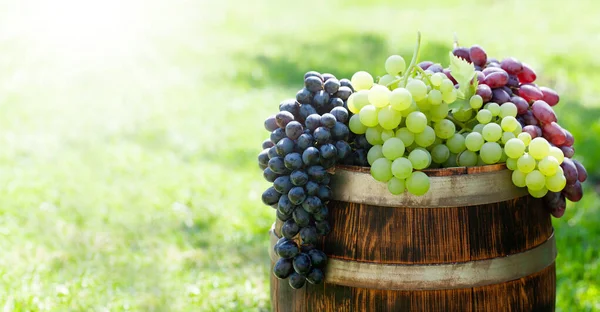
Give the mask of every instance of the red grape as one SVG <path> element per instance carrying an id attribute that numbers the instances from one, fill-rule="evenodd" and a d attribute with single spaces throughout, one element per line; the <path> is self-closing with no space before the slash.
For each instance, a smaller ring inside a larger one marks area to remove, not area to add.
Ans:
<path id="1" fill-rule="evenodd" d="M 442 64 L 436 63 L 427 68 L 427 70 L 432 71 L 434 73 L 438 72 L 442 72 L 443 70 Z"/>
<path id="2" fill-rule="evenodd" d="M 574 154 L 574 150 L 573 147 L 567 146 L 561 146 L 560 148 L 563 152 L 564 156 L 568 158 L 572 158 Z"/>
<path id="3" fill-rule="evenodd" d="M 536 75 L 534 71 L 528 65 L 523 63 L 523 67 L 521 72 L 517 75 L 520 82 L 523 83 L 531 83 L 535 81 L 536 79 Z"/>
<path id="4" fill-rule="evenodd" d="M 454 55 L 467 61 L 467 62 L 471 62 L 470 54 L 468 49 L 464 47 L 458 47 L 453 49 L 453 53 Z"/>
<path id="5" fill-rule="evenodd" d="M 572 161 L 575 165 L 577 169 L 578 175 L 578 181 L 580 182 L 584 182 L 587 178 L 587 172 L 583 165 L 578 161 L 574 159 Z"/>
<path id="6" fill-rule="evenodd" d="M 488 67 L 482 70 L 483 74 L 486 76 L 490 74 L 496 72 L 500 72 L 505 73 L 507 72 L 498 67 Z"/>
<path id="7" fill-rule="evenodd" d="M 571 184 L 567 184 L 563 191 L 562 191 L 566 198 L 573 202 L 577 202 L 577 201 L 581 200 L 582 196 L 583 196 L 583 192 L 581 184 L 579 181 L 575 181 L 575 183 Z"/>
<path id="8" fill-rule="evenodd" d="M 564 132 L 565 130 L 566 140 L 564 144 L 566 146 L 572 146 L 574 143 L 574 138 L 570 132 L 568 130 L 564 129 L 563 128 Z"/>
<path id="9" fill-rule="evenodd" d="M 556 105 L 559 101 L 559 96 L 556 91 L 550 88 L 546 87 L 541 87 L 539 88 L 543 95 L 543 100 L 548 103 L 548 105 L 552 106 Z"/>
<path id="10" fill-rule="evenodd" d="M 484 82 L 486 84 L 492 88 L 498 88 L 504 86 L 508 81 L 508 74 L 505 72 L 493 72 L 486 76 Z"/>
<path id="11" fill-rule="evenodd" d="M 532 138 L 532 139 L 538 137 L 542 136 L 542 131 L 538 126 L 532 125 L 525 125 L 527 126 L 523 127 L 522 132 L 526 132 L 529 133 Z"/>
<path id="12" fill-rule="evenodd" d="M 518 88 L 519 86 L 519 81 L 517 77 L 518 76 L 513 75 L 509 75 L 509 77 L 506 86 L 512 88 Z"/>
<path id="13" fill-rule="evenodd" d="M 566 202 L 565 197 L 562 193 L 558 192 L 553 192 L 549 191 L 543 198 L 544 203 L 546 208 L 554 217 L 559 218 L 563 216 L 566 208 Z"/>
<path id="14" fill-rule="evenodd" d="M 524 99 L 519 96 L 513 96 L 510 101 L 516 105 L 518 112 L 518 114 L 523 114 L 529 109 L 529 105 Z"/>
<path id="15" fill-rule="evenodd" d="M 557 118 L 552 108 L 545 102 L 541 100 L 536 100 L 531 106 L 533 114 L 539 121 L 543 123 L 547 123 L 556 122 Z"/>
<path id="16" fill-rule="evenodd" d="M 515 58 L 511 57 L 502 60 L 501 64 L 501 68 L 505 70 L 506 72 L 510 74 L 515 75 L 519 74 L 523 69 L 523 67 L 522 63 Z"/>
<path id="17" fill-rule="evenodd" d="M 563 131 L 562 127 L 555 122 L 550 122 L 552 123 L 546 123 L 543 127 L 543 134 L 546 139 L 556 146 L 560 146 L 563 145 L 566 139 L 565 133 Z"/>
<path id="18" fill-rule="evenodd" d="M 443 72 L 453 83 L 453 84 L 457 84 L 457 82 L 453 76 L 451 75 L 451 71 L 448 69 L 444 69 Z"/>
<path id="19" fill-rule="evenodd" d="M 520 86 L 518 95 L 525 99 L 526 101 L 530 102 L 538 100 L 542 100 L 543 96 L 542 92 L 534 85 L 530 84 L 524 84 Z"/>
<path id="20" fill-rule="evenodd" d="M 522 116 L 524 120 L 527 125 L 539 125 L 539 121 L 536 119 L 531 110 L 527 110 L 526 112 L 522 114 Z M 540 135 L 541 137 L 541 133 L 540 131 Z"/>
<path id="21" fill-rule="evenodd" d="M 490 87 L 488 85 L 484 84 L 479 84 L 477 87 L 476 94 L 481 96 L 483 100 L 484 103 L 488 102 L 491 100 L 492 96 L 492 91 Z"/>
<path id="22" fill-rule="evenodd" d="M 430 66 L 434 64 L 432 61 L 423 61 L 419 63 L 418 62 L 418 66 L 422 68 L 423 70 L 427 70 Z"/>
<path id="23" fill-rule="evenodd" d="M 565 176 L 567 183 L 568 184 L 572 184 L 578 181 L 578 173 L 577 168 L 575 164 L 571 159 L 567 158 L 566 157 L 560 165 L 562 167 L 564 176 Z"/>
<path id="24" fill-rule="evenodd" d="M 477 79 L 479 83 L 483 83 L 485 79 L 485 75 L 480 71 L 476 71 Z"/>
<path id="25" fill-rule="evenodd" d="M 486 64 L 487 60 L 487 55 L 483 48 L 478 45 L 473 45 L 469 50 L 469 56 L 474 65 L 479 66 L 483 66 Z"/>
<path id="26" fill-rule="evenodd" d="M 510 101 L 510 95 L 504 90 L 500 88 L 497 88 L 492 90 L 492 97 L 491 101 L 500 104 L 502 104 L 507 102 Z"/>

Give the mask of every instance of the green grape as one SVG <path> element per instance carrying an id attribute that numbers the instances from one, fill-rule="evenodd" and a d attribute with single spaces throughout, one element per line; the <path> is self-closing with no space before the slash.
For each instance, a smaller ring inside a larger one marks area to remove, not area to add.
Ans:
<path id="1" fill-rule="evenodd" d="M 380 158 L 382 158 L 384 157 L 382 151 L 382 145 L 373 145 L 369 150 L 367 154 L 367 158 L 369 165 L 372 165 L 374 161 Z"/>
<path id="2" fill-rule="evenodd" d="M 522 132 L 518 134 L 517 138 L 521 140 L 524 144 L 526 146 L 528 146 L 532 139 L 530 134 L 526 132 Z M 562 151 L 561 152 L 562 154 Z"/>
<path id="3" fill-rule="evenodd" d="M 361 109 L 359 114 L 360 120 L 365 126 L 370 127 L 374 127 L 378 125 L 378 111 L 376 107 L 372 105 L 366 105 Z"/>
<path id="4" fill-rule="evenodd" d="M 447 146 L 443 144 L 440 144 L 436 145 L 432 148 L 431 153 L 432 160 L 434 163 L 443 164 L 447 160 L 450 155 L 450 152 Z"/>
<path id="5" fill-rule="evenodd" d="M 501 139 L 502 133 L 502 129 L 498 124 L 494 123 L 490 123 L 485 125 L 482 131 L 482 135 L 484 139 L 488 142 L 496 142 Z"/>
<path id="6" fill-rule="evenodd" d="M 363 125 L 360 119 L 359 115 L 353 115 L 349 120 L 349 128 L 352 133 L 359 134 L 363 134 L 367 131 L 367 127 Z"/>
<path id="7" fill-rule="evenodd" d="M 515 137 L 519 135 L 522 131 L 522 127 L 520 123 L 518 122 L 516 125 L 516 127 L 514 131 L 511 132 L 515 135 Z"/>
<path id="8" fill-rule="evenodd" d="M 407 89 L 403 88 L 395 88 L 389 95 L 389 101 L 392 108 L 398 111 L 402 111 L 410 107 L 413 101 L 411 93 Z"/>
<path id="9" fill-rule="evenodd" d="M 530 155 L 526 153 L 524 155 L 518 158 L 517 165 L 518 169 L 524 173 L 529 173 L 534 170 L 537 164 L 536 160 Z"/>
<path id="10" fill-rule="evenodd" d="M 504 132 L 502 135 L 501 140 L 502 144 L 506 144 L 509 140 L 515 138 L 515 135 L 511 132 Z"/>
<path id="11" fill-rule="evenodd" d="M 501 126 L 504 131 L 510 132 L 514 131 L 519 123 L 514 116 L 507 116 L 503 118 L 502 117 Z"/>
<path id="12" fill-rule="evenodd" d="M 450 79 L 446 79 L 448 78 L 446 76 L 445 78 L 442 82 L 439 89 L 443 94 L 446 93 L 451 92 L 453 89 L 454 91 L 454 85 Z"/>
<path id="13" fill-rule="evenodd" d="M 433 143 L 430 146 L 426 147 L 427 150 L 431 152 L 431 151 L 436 145 L 443 144 L 443 140 L 440 138 L 436 136 Z"/>
<path id="14" fill-rule="evenodd" d="M 457 164 L 460 166 L 468 166 L 466 167 L 472 166 L 476 166 L 478 161 L 478 155 L 474 152 L 467 150 L 466 150 L 458 154 L 457 160 Z"/>
<path id="15" fill-rule="evenodd" d="M 517 170 L 517 158 L 508 158 L 506 161 L 507 168 L 514 171 L 515 170 Z M 506 149 L 505 150 L 506 152 Z"/>
<path id="16" fill-rule="evenodd" d="M 564 159 L 564 155 L 561 149 L 557 147 L 552 146 L 549 151 L 549 155 L 554 157 L 558 162 L 560 164 L 562 164 Z"/>
<path id="17" fill-rule="evenodd" d="M 413 98 L 415 101 L 419 101 L 426 98 L 427 92 L 427 87 L 423 81 L 415 79 L 413 79 L 407 82 L 406 88 L 411 94 Z"/>
<path id="18" fill-rule="evenodd" d="M 499 116 L 502 118 L 504 118 L 508 116 L 515 117 L 517 116 L 517 109 L 516 105 L 510 102 L 506 102 L 500 106 L 500 111 Z"/>
<path id="19" fill-rule="evenodd" d="M 406 109 L 401 111 L 401 115 L 406 118 L 409 114 L 418 110 L 418 108 L 415 102 L 416 101 L 412 101 L 410 106 Z"/>
<path id="20" fill-rule="evenodd" d="M 486 124 L 478 124 L 473 127 L 473 132 L 476 132 L 481 134 L 485 125 Z"/>
<path id="21" fill-rule="evenodd" d="M 368 99 L 371 104 L 378 108 L 386 107 L 389 103 L 389 97 L 391 92 L 387 87 L 380 85 L 376 84 L 375 83 L 369 91 Z"/>
<path id="22" fill-rule="evenodd" d="M 437 136 L 443 139 L 448 139 L 452 137 L 455 133 L 456 132 L 456 128 L 453 122 L 449 120 L 445 119 L 443 119 L 435 124 L 434 129 Z"/>
<path id="23" fill-rule="evenodd" d="M 425 115 L 421 112 L 416 111 L 409 114 L 406 119 L 406 125 L 408 129 L 409 130 L 414 133 L 419 133 L 424 131 L 427 126 L 427 119 Z"/>
<path id="24" fill-rule="evenodd" d="M 403 193 L 405 189 L 405 181 L 401 179 L 395 178 L 397 177 L 392 177 L 388 182 L 388 189 L 391 194 L 395 195 L 399 195 Z"/>
<path id="25" fill-rule="evenodd" d="M 465 137 L 460 134 L 456 133 L 446 141 L 446 145 L 450 151 L 451 152 L 455 154 L 457 154 L 465 150 L 466 148 L 465 141 Z"/>
<path id="26" fill-rule="evenodd" d="M 417 107 L 418 107 L 420 111 L 425 112 L 429 111 L 432 107 L 431 103 L 428 101 L 427 97 L 417 102 L 416 101 Z"/>
<path id="27" fill-rule="evenodd" d="M 382 152 L 385 157 L 390 160 L 394 160 L 395 159 L 403 156 L 405 149 L 404 143 L 401 139 L 394 137 L 392 137 L 385 141 L 382 148 Z"/>
<path id="28" fill-rule="evenodd" d="M 518 187 L 525 187 L 526 185 L 526 178 L 527 174 L 519 170 L 514 170 L 512 174 L 512 180 L 514 185 Z"/>
<path id="29" fill-rule="evenodd" d="M 364 71 L 357 71 L 351 78 L 351 83 L 353 88 L 357 91 L 370 89 L 373 85 L 374 84 L 374 80 L 372 76 L 368 72 Z"/>
<path id="30" fill-rule="evenodd" d="M 404 179 L 408 178 L 411 174 L 413 170 L 413 166 L 411 162 L 411 161 L 404 157 L 402 157 L 395 159 L 392 163 L 392 172 L 395 177 L 399 179 Z"/>
<path id="31" fill-rule="evenodd" d="M 442 82 L 448 78 L 445 75 L 445 74 L 438 72 L 439 73 L 435 73 L 430 77 L 430 81 L 431 83 L 434 87 L 438 87 L 441 86 Z"/>
<path id="32" fill-rule="evenodd" d="M 422 132 L 415 134 L 415 141 L 418 145 L 422 147 L 426 147 L 431 146 L 434 142 L 436 138 L 435 132 L 434 129 L 429 126 L 426 126 L 424 130 Z"/>
<path id="33" fill-rule="evenodd" d="M 402 119 L 401 113 L 395 110 L 390 106 L 388 105 L 380 109 L 378 116 L 378 120 L 379 124 L 382 128 L 390 130 L 397 128 L 400 123 Z"/>
<path id="34" fill-rule="evenodd" d="M 492 102 L 485 104 L 484 108 L 488 110 L 492 113 L 493 116 L 498 116 L 500 113 L 500 106 L 496 103 Z"/>
<path id="35" fill-rule="evenodd" d="M 444 161 L 443 167 L 448 168 L 452 167 L 456 167 L 458 166 L 457 161 L 457 154 L 453 153 L 450 153 L 450 155 L 447 161 L 445 163 Z"/>
<path id="36" fill-rule="evenodd" d="M 557 171 L 554 175 L 546 177 L 546 183 L 545 185 L 547 189 L 553 192 L 559 192 L 563 190 L 565 188 L 566 184 L 566 179 L 563 173 L 557 170 Z"/>
<path id="37" fill-rule="evenodd" d="M 393 130 L 383 129 L 382 128 L 381 134 L 381 138 L 384 142 L 390 138 L 395 137 L 395 134 Z"/>
<path id="38" fill-rule="evenodd" d="M 551 156 L 546 156 L 538 162 L 538 168 L 541 173 L 546 176 L 550 176 L 555 175 L 557 171 L 559 166 L 558 160 L 555 157 Z"/>
<path id="39" fill-rule="evenodd" d="M 534 171 L 528 172 L 526 178 L 526 182 L 528 189 L 533 190 L 539 190 L 545 187 L 545 181 L 546 183 L 545 177 L 541 172 L 537 170 L 532 170 Z"/>
<path id="40" fill-rule="evenodd" d="M 548 155 L 550 150 L 550 146 L 546 139 L 539 137 L 533 139 L 530 143 L 528 147 L 530 155 L 537 160 L 540 160 Z"/>
<path id="41" fill-rule="evenodd" d="M 414 171 L 411 175 L 405 182 L 407 190 L 412 194 L 419 196 L 424 195 L 429 190 L 430 186 L 430 181 L 428 176 L 424 173 L 419 171 Z"/>
<path id="42" fill-rule="evenodd" d="M 452 90 L 448 92 L 442 93 L 443 101 L 447 103 L 447 104 L 451 104 L 457 100 L 458 94 L 457 90 L 453 88 Z"/>
<path id="43" fill-rule="evenodd" d="M 432 106 L 429 112 L 431 116 L 431 120 L 435 121 L 439 121 L 447 117 L 448 115 L 449 108 L 447 103 L 442 103 L 442 104 L 434 106 Z"/>
<path id="44" fill-rule="evenodd" d="M 376 145 L 383 144 L 384 142 L 381 137 L 383 128 L 378 127 L 368 127 L 365 133 L 365 137 L 368 142 L 372 145 Z"/>
<path id="45" fill-rule="evenodd" d="M 431 90 L 430 90 L 427 96 L 427 98 L 430 104 L 435 106 L 436 105 L 440 105 L 442 102 L 442 94 L 439 90 L 433 89 Z"/>
<path id="46" fill-rule="evenodd" d="M 548 190 L 546 187 L 544 187 L 539 190 L 533 190 L 529 188 L 528 189 L 529 194 L 533 197 L 536 198 L 541 198 L 545 196 L 547 194 Z"/>
<path id="47" fill-rule="evenodd" d="M 483 137 L 480 133 L 476 132 L 471 132 L 466 136 L 465 141 L 465 145 L 467 149 L 473 152 L 475 152 L 479 151 L 485 142 L 484 141 Z"/>
<path id="48" fill-rule="evenodd" d="M 487 142 L 482 145 L 480 152 L 480 155 L 485 164 L 494 164 L 499 162 L 502 157 L 503 152 L 502 148 L 498 143 L 494 142 Z"/>
<path id="49" fill-rule="evenodd" d="M 492 115 L 491 111 L 490 111 L 486 109 L 483 109 L 478 112 L 476 117 L 478 122 L 481 124 L 487 124 L 491 121 L 493 116 Z"/>
<path id="50" fill-rule="evenodd" d="M 503 149 L 502 152 L 500 160 L 499 159 L 498 163 L 505 163 L 508 158 L 508 157 Z"/>
<path id="51" fill-rule="evenodd" d="M 476 110 L 480 109 L 481 108 L 483 104 L 483 100 L 481 96 L 476 94 L 471 97 L 469 103 L 471 107 L 472 108 Z"/>
<path id="52" fill-rule="evenodd" d="M 386 86 L 399 78 L 399 77 L 388 74 L 386 74 L 380 78 L 378 84 L 382 85 L 387 87 L 389 86 Z M 392 86 L 397 85 L 397 83 L 394 84 L 390 86 L 389 87 L 394 87 Z"/>
<path id="53" fill-rule="evenodd" d="M 413 166 L 414 169 L 419 170 L 427 168 L 431 162 L 431 158 L 430 154 L 427 150 L 419 148 L 415 148 L 408 156 L 408 158 L 411 162 Z"/>
<path id="54" fill-rule="evenodd" d="M 505 145 L 504 149 L 508 157 L 512 158 L 517 159 L 523 155 L 525 151 L 525 144 L 520 140 L 516 138 L 512 138 L 505 143 Z"/>
<path id="55" fill-rule="evenodd" d="M 363 107 L 369 104 L 368 96 L 370 91 L 366 90 L 362 90 L 351 94 L 347 101 L 348 110 L 354 114 L 358 114 Z"/>
<path id="56" fill-rule="evenodd" d="M 388 74 L 392 75 L 396 75 L 405 71 L 406 67 L 406 65 L 405 61 L 402 56 L 396 55 L 390 55 L 385 62 L 385 69 Z"/>
<path id="57" fill-rule="evenodd" d="M 385 158 L 380 158 L 376 160 L 375 160 L 371 166 L 371 167 L 370 171 L 372 176 L 378 181 L 383 182 L 388 182 L 393 176 L 391 170 L 391 161 Z"/>
<path id="58" fill-rule="evenodd" d="M 473 110 L 471 109 L 461 109 L 453 113 L 453 117 L 457 120 L 461 122 L 465 122 L 471 119 L 473 112 Z"/>
<path id="59" fill-rule="evenodd" d="M 414 133 L 410 132 L 406 127 L 405 127 L 398 129 L 396 132 L 396 137 L 401 139 L 403 142 L 405 146 L 409 146 L 413 144 L 415 136 Z"/>

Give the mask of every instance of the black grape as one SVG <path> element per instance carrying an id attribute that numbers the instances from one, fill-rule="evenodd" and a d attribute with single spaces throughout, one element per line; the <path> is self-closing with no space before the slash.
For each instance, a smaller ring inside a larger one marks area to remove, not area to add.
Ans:
<path id="1" fill-rule="evenodd" d="M 321 207 L 322 206 L 322 202 L 320 198 L 316 196 L 308 196 L 304 201 L 302 204 L 302 208 L 308 212 L 310 213 L 314 213 L 318 211 Z"/>
<path id="2" fill-rule="evenodd" d="M 294 289 L 299 289 L 303 287 L 305 285 L 306 279 L 304 276 L 299 274 L 295 272 L 294 272 L 289 276 L 289 280 L 288 280 L 290 287 L 292 287 Z"/>
<path id="3" fill-rule="evenodd" d="M 280 258 L 275 264 L 273 270 L 273 275 L 280 279 L 284 279 L 288 277 L 293 272 L 294 272 L 293 268 L 292 261 L 291 259 Z"/>
<path id="4" fill-rule="evenodd" d="M 344 101 L 346 101 L 350 96 L 353 92 L 349 87 L 345 86 L 341 86 L 338 90 L 333 96 L 341 99 Z"/>
<path id="5" fill-rule="evenodd" d="M 284 237 L 291 239 L 296 236 L 299 232 L 301 228 L 297 225 L 293 219 L 289 219 L 291 220 L 288 220 L 282 225 L 281 232 Z"/>
<path id="6" fill-rule="evenodd" d="M 268 167 L 274 172 L 280 174 L 282 174 L 286 172 L 286 169 L 283 158 L 279 157 L 274 157 L 269 160 Z"/>
<path id="7" fill-rule="evenodd" d="M 335 158 L 337 155 L 337 150 L 333 144 L 323 144 L 319 149 L 319 150 L 321 157 L 328 159 L 331 158 Z"/>
<path id="8" fill-rule="evenodd" d="M 324 89 L 327 93 L 332 94 L 336 93 L 339 89 L 341 86 L 340 82 L 334 77 L 330 78 L 332 79 L 327 79 L 324 84 Z"/>
<path id="9" fill-rule="evenodd" d="M 303 163 L 302 156 L 298 153 L 289 153 L 291 154 L 287 154 L 284 158 L 284 163 L 285 167 L 291 170 L 295 170 L 300 169 L 303 167 Z"/>
<path id="10" fill-rule="evenodd" d="M 309 179 L 307 174 L 302 170 L 294 170 L 290 175 L 290 179 L 292 184 L 296 186 L 302 186 L 306 185 Z"/>
<path id="11" fill-rule="evenodd" d="M 297 121 L 292 121 L 286 125 L 285 132 L 288 138 L 292 140 L 296 140 L 299 136 L 303 134 L 303 129 L 304 131 L 302 124 Z"/>
<path id="12" fill-rule="evenodd" d="M 318 242 L 319 236 L 316 228 L 312 226 L 307 226 L 309 227 L 305 227 L 300 230 L 300 236 L 304 244 L 314 244 Z"/>
<path id="13" fill-rule="evenodd" d="M 312 103 L 312 100 L 313 96 L 311 92 L 308 89 L 304 88 L 297 92 L 296 97 L 296 101 L 302 104 L 308 104 Z"/>
<path id="14" fill-rule="evenodd" d="M 322 144 L 326 143 L 330 140 L 331 136 L 330 130 L 328 128 L 324 127 L 318 127 L 318 128 L 314 130 L 313 136 L 315 140 L 318 144 Z"/>
<path id="15" fill-rule="evenodd" d="M 317 268 L 313 268 L 308 274 L 306 277 L 306 279 L 309 283 L 314 284 L 320 284 L 322 283 L 324 279 L 324 275 L 323 271 Z"/>
<path id="16" fill-rule="evenodd" d="M 314 147 L 309 147 L 303 152 L 302 157 L 303 163 L 308 166 L 310 165 L 314 165 L 319 163 L 320 154 L 318 149 Z"/>
<path id="17" fill-rule="evenodd" d="M 296 207 L 294 204 L 293 205 L 287 196 L 281 196 L 278 202 L 278 206 L 277 210 L 281 212 L 284 215 L 291 215 Z"/>
<path id="18" fill-rule="evenodd" d="M 330 226 L 327 220 L 323 220 L 321 221 L 317 221 L 315 224 L 316 229 L 319 235 L 328 235 L 331 230 Z"/>
<path id="19" fill-rule="evenodd" d="M 335 117 L 335 116 L 330 113 L 326 113 L 321 116 L 321 120 L 320 121 L 321 125 L 326 127 L 329 128 L 333 128 L 335 125 L 337 121 Z"/>
<path id="20" fill-rule="evenodd" d="M 328 215 L 328 208 L 326 205 L 322 205 L 318 211 L 312 214 L 313 218 L 318 221 L 323 221 L 327 219 Z"/>
<path id="21" fill-rule="evenodd" d="M 334 126 L 331 130 L 331 134 L 333 139 L 336 140 L 347 141 L 350 133 L 350 132 L 349 128 L 344 124 L 340 122 L 336 122 Z"/>
<path id="22" fill-rule="evenodd" d="M 284 241 L 277 247 L 276 254 L 282 258 L 286 258 L 287 259 L 297 257 L 298 254 L 299 256 L 299 249 L 297 244 L 293 241 Z"/>
<path id="23" fill-rule="evenodd" d="M 323 89 L 323 80 L 318 77 L 312 76 L 310 76 L 305 79 L 304 83 L 306 88 L 310 91 L 314 93 L 315 93 Z"/>
<path id="24" fill-rule="evenodd" d="M 313 131 L 320 126 L 321 122 L 321 116 L 315 113 L 308 116 L 305 121 L 306 128 L 312 131 Z"/>
<path id="25" fill-rule="evenodd" d="M 303 209 L 295 209 L 292 215 L 293 219 L 299 227 L 304 227 L 309 225 L 310 223 L 310 214 Z"/>
<path id="26" fill-rule="evenodd" d="M 273 188 L 274 186 L 275 190 L 281 194 L 286 194 L 295 186 L 291 183 L 289 175 L 284 175 L 286 176 L 281 176 L 276 179 L 273 183 Z"/>
<path id="27" fill-rule="evenodd" d="M 316 249 L 311 249 L 313 250 L 308 251 L 308 255 L 310 256 L 312 265 L 317 268 L 324 268 L 327 262 L 327 257 L 325 253 L 320 250 Z"/>
<path id="28" fill-rule="evenodd" d="M 301 187 L 292 187 L 287 194 L 289 199 L 293 204 L 298 205 L 302 203 L 305 199 L 306 198 L 306 194 L 303 188 Z"/>
<path id="29" fill-rule="evenodd" d="M 310 196 L 317 195 L 319 190 L 320 186 L 317 182 L 312 181 L 308 181 L 305 187 L 307 194 L 308 195 Z M 270 182 L 272 182 L 271 180 Z"/>
<path id="30" fill-rule="evenodd" d="M 274 172 L 269 168 L 268 167 L 263 170 L 263 176 L 267 182 L 274 182 L 276 178 L 280 176 L 280 175 Z"/>
<path id="31" fill-rule="evenodd" d="M 277 192 L 274 187 L 271 187 L 264 191 L 262 195 L 262 199 L 263 203 L 270 206 L 275 204 L 279 201 L 280 193 Z"/>
<path id="32" fill-rule="evenodd" d="M 318 190 L 318 196 L 323 202 L 327 202 L 331 199 L 332 195 L 332 192 L 328 185 L 321 185 Z"/>
<path id="33" fill-rule="evenodd" d="M 349 120 L 349 113 L 346 108 L 340 107 L 334 107 L 330 113 L 334 116 L 337 121 L 342 123 L 344 124 L 348 122 Z"/>
<path id="34" fill-rule="evenodd" d="M 296 144 L 302 151 L 309 147 L 313 145 L 314 137 L 313 139 L 312 135 L 304 133 L 305 134 L 300 135 L 300 136 L 297 140 Z"/>
<path id="35" fill-rule="evenodd" d="M 280 128 L 278 128 L 272 132 L 270 136 L 270 140 L 275 144 L 276 144 L 282 139 L 286 137 L 285 130 Z"/>

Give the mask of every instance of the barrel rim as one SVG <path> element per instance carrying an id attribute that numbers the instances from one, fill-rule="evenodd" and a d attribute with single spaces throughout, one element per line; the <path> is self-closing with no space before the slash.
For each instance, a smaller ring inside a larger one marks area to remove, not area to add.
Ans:
<path id="1" fill-rule="evenodd" d="M 553 231 L 546 241 L 528 250 L 500 257 L 464 262 L 441 264 L 416 264 L 412 265 L 400 264 L 383 264 L 334 259 L 329 259 L 325 271 L 325 283 L 335 284 L 344 286 L 388 290 L 441 290 L 470 288 L 503 283 L 519 279 L 541 271 L 554 263 L 557 255 L 556 243 Z M 269 253 L 272 263 L 276 262 L 278 257 L 272 248 L 279 238 L 275 232 L 273 226 L 269 231 L 271 239 L 271 247 Z"/>
<path id="2" fill-rule="evenodd" d="M 511 200 L 527 195 L 527 189 L 518 187 L 513 184 L 511 176 L 512 172 L 503 164 L 489 166 L 471 167 L 457 167 L 449 171 L 437 169 L 430 169 L 435 171 L 423 171 L 430 175 L 430 189 L 423 195 L 419 196 L 411 194 L 407 191 L 399 195 L 394 195 L 389 192 L 386 183 L 379 182 L 372 177 L 366 167 L 346 166 L 337 166 L 333 168 L 330 186 L 332 190 L 332 200 L 386 207 L 427 208 L 462 207 L 487 204 Z"/>

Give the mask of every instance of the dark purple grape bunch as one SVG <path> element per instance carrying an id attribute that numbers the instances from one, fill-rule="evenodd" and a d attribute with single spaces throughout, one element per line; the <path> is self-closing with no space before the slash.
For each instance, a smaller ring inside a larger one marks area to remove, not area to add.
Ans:
<path id="1" fill-rule="evenodd" d="M 267 118 L 264 124 L 266 129 L 271 132 L 270 138 L 263 142 L 263 150 L 258 157 L 258 162 L 266 180 L 274 184 L 262 194 L 262 201 L 276 210 L 276 216 L 283 224 L 280 230 L 282 237 L 274 247 L 275 253 L 280 257 L 273 269 L 273 274 L 280 279 L 289 278 L 288 282 L 293 289 L 302 288 L 306 281 L 315 284 L 322 283 L 324 276 L 323 271 L 327 257 L 316 247 L 330 231 L 328 204 L 333 194 L 329 186 L 331 177 L 327 170 L 339 163 L 346 163 L 353 155 L 352 147 L 349 143 L 350 135 L 348 124 L 350 115 L 346 107 L 346 102 L 353 90 L 348 79 L 337 80 L 335 76 L 311 71 L 304 75 L 304 88 L 297 93 L 296 99 L 284 100 L 279 106 L 279 113 Z"/>
<path id="2" fill-rule="evenodd" d="M 501 105 L 510 102 L 516 105 L 518 113 L 517 119 L 521 124 L 524 132 L 529 133 L 532 138 L 543 137 L 552 145 L 561 149 L 565 157 L 564 161 L 561 165 L 568 183 L 561 193 L 548 192 L 544 199 L 546 206 L 553 216 L 558 218 L 563 215 L 566 205 L 565 198 L 573 202 L 579 201 L 583 194 L 581 183 L 587 179 L 587 173 L 582 164 L 572 158 L 574 154 L 574 139 L 571 133 L 559 125 L 556 115 L 552 107 L 558 104 L 560 97 L 555 90 L 534 83 L 537 78 L 535 71 L 528 65 L 513 57 L 504 58 L 501 62 L 493 58 L 488 58 L 483 48 L 477 45 L 469 47 L 455 47 L 452 54 L 473 64 L 476 70 L 478 82 L 477 94 L 481 96 L 484 103 L 493 102 Z M 456 84 L 456 80 L 451 76 L 450 69 L 443 72 Z"/>

